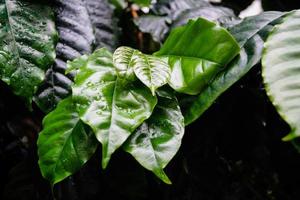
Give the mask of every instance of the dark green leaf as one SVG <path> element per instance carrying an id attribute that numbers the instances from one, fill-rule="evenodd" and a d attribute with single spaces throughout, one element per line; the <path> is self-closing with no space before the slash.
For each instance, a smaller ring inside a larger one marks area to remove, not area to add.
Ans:
<path id="1" fill-rule="evenodd" d="M 171 23 L 171 19 L 169 17 L 165 16 L 145 15 L 144 15 L 135 20 L 134 19 L 135 24 L 139 29 L 141 31 L 144 33 L 148 33 L 152 35 L 153 40 L 159 43 L 161 43 L 165 38 L 170 29 L 168 25 L 169 24 Z"/>
<path id="2" fill-rule="evenodd" d="M 300 89 L 299 75 L 300 63 L 300 21 L 300 11 L 298 10 L 293 12 L 284 19 L 282 24 L 278 25 L 270 35 L 266 41 L 264 53 L 262 61 L 263 69 L 263 75 L 267 93 L 282 118 L 287 121 L 291 128 L 291 133 L 283 139 L 286 140 L 290 140 L 300 136 L 300 125 L 299 121 L 300 117 Z"/>
<path id="3" fill-rule="evenodd" d="M 51 8 L 45 3 L 40 4 L 35 1 L 31 2 L 16 0 L 0 0 L 0 44 L 0 78 L 10 86 L 14 92 L 16 94 L 26 99 L 27 103 L 31 103 L 32 98 L 38 87 L 45 77 L 45 70 L 53 64 L 55 56 L 55 43 L 57 39 L 57 34 L 55 30 L 55 26 L 53 20 L 53 14 Z"/>
<path id="4" fill-rule="evenodd" d="M 66 61 L 75 59 L 83 54 L 91 53 L 93 45 L 95 39 L 93 31 L 93 27 L 84 3 L 82 1 L 66 0 L 55 0 L 56 26 L 60 37 L 59 42 L 56 48 L 57 57 L 53 66 L 47 71 L 45 83 L 40 87 L 35 98 L 35 102 L 43 111 L 48 112 L 54 109 L 59 101 L 70 95 L 72 80 L 72 76 L 68 75 L 65 75 Z"/>
<path id="5" fill-rule="evenodd" d="M 118 33 L 117 22 L 110 4 L 105 0 L 98 1 L 92 0 L 54 0 L 54 8 L 56 15 L 56 24 L 60 39 L 56 49 L 57 57 L 54 65 L 46 72 L 46 79 L 43 85 L 39 88 L 38 93 L 35 98 L 35 101 L 42 110 L 46 112 L 53 110 L 59 101 L 70 94 L 73 75 L 65 75 L 66 61 L 75 59 L 83 54 L 88 54 L 92 52 L 94 48 L 105 47 L 112 50 L 115 49 L 118 42 Z"/>
<path id="6" fill-rule="evenodd" d="M 200 17 L 204 18 L 211 21 L 221 24 L 231 20 L 235 19 L 235 15 L 232 10 L 229 9 L 224 7 L 218 6 L 201 6 L 203 7 L 190 8 L 192 9 L 185 10 L 179 14 L 177 18 L 173 21 L 171 28 L 171 29 L 184 25 L 191 19 L 196 19 Z"/>
<path id="7" fill-rule="evenodd" d="M 95 40 L 96 49 L 104 47 L 112 51 L 116 49 L 118 45 L 119 41 L 118 42 L 119 33 L 118 20 L 115 15 L 113 9 L 109 3 L 108 0 L 83 0 L 86 4 L 87 10 L 89 14 L 90 19 L 94 28 L 95 37 L 96 41 Z"/>
<path id="8" fill-rule="evenodd" d="M 46 116 L 43 121 L 43 131 L 39 134 L 38 145 L 39 165 L 43 176 L 50 181 L 52 185 L 61 181 L 74 173 L 84 165 L 94 153 L 97 147 L 97 141 L 94 135 L 89 128 L 84 125 L 76 111 L 76 106 L 70 97 L 60 102 L 57 108 Z"/>
<path id="9" fill-rule="evenodd" d="M 236 37 L 242 49 L 240 55 L 234 59 L 224 71 L 220 72 L 214 80 L 203 90 L 199 96 L 192 99 L 190 97 L 181 99 L 181 103 L 183 107 L 185 107 L 184 111 L 185 121 L 186 125 L 190 124 L 202 115 L 214 102 L 219 96 L 242 77 L 260 60 L 263 46 L 263 41 L 265 37 L 273 27 L 273 24 L 277 23 L 284 13 L 276 12 L 267 12 L 261 14 L 257 16 L 250 17 L 245 19 L 239 24 L 234 26 L 229 29 L 232 34 Z"/>
<path id="10" fill-rule="evenodd" d="M 172 88 L 179 92 L 193 95 L 200 93 L 215 76 L 219 72 L 239 53 L 240 48 L 234 38 L 223 28 L 213 23 L 202 18 L 197 19 L 199 20 L 192 20 L 186 25 L 173 30 L 160 50 L 155 55 L 160 56 L 167 60 L 172 70 L 171 77 L 169 83 Z"/>
<path id="11" fill-rule="evenodd" d="M 124 149 L 129 153 L 143 166 L 147 169 L 151 171 L 158 177 L 166 183 L 170 184 L 171 182 L 163 170 L 170 161 L 175 155 L 180 147 L 182 138 L 184 133 L 184 119 L 182 115 L 179 107 L 176 98 L 168 92 L 163 91 L 159 91 L 158 93 L 160 97 L 157 105 L 153 113 L 150 118 L 143 123 L 130 137 L 124 145 Z"/>
<path id="12" fill-rule="evenodd" d="M 104 49 L 99 49 L 90 56 L 84 56 L 74 61 L 69 63 L 69 70 L 78 69 L 78 73 L 75 79 L 75 83 L 72 88 L 73 92 L 73 96 L 78 105 L 77 108 L 81 118 L 84 122 L 90 125 L 94 131 L 98 140 L 102 143 L 103 149 L 102 154 L 102 165 L 104 169 L 107 165 L 113 152 L 122 145 L 134 130 L 145 120 L 149 118 L 156 104 L 157 100 L 146 87 L 139 82 L 129 82 L 125 79 L 117 78 L 115 67 L 114 67 L 111 53 Z"/>
<path id="13" fill-rule="evenodd" d="M 144 15 L 136 19 L 135 18 L 135 23 L 140 30 L 144 33 L 148 33 L 152 36 L 153 40 L 159 43 L 162 43 L 169 32 L 171 30 L 176 27 L 184 25 L 191 19 L 202 17 L 220 24 L 227 24 L 232 21 L 235 17 L 233 11 L 227 8 L 219 6 L 214 6 L 206 1 L 182 0 L 167 0 L 165 1 L 158 1 L 151 10 L 150 15 Z"/>
<path id="14" fill-rule="evenodd" d="M 190 9 L 197 7 L 200 7 L 211 6 L 211 5 L 208 1 L 204 0 L 159 0 L 153 7 L 152 11 L 157 15 L 169 16 L 172 20 L 176 19 L 177 17 L 182 11 Z"/>
<path id="15" fill-rule="evenodd" d="M 265 12 L 259 15 L 246 18 L 239 24 L 230 28 L 229 31 L 236 39 L 240 45 L 240 47 L 243 47 L 247 41 L 256 35 L 256 34 L 265 35 L 264 31 L 265 32 L 269 32 L 270 28 L 268 28 L 269 26 L 272 28 L 274 24 L 278 23 L 278 22 L 285 13 L 279 12 Z"/>

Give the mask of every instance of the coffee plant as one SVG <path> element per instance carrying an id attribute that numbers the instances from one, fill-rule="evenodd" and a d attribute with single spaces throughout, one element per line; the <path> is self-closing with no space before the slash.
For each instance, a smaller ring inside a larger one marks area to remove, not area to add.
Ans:
<path id="1" fill-rule="evenodd" d="M 299 3 L 291 1 L 262 1 L 263 8 L 268 11 L 241 19 L 237 15 L 254 1 L 222 1 L 218 3 L 204 0 L 69 0 L 1 0 L 0 5 L 0 60 L 1 98 L 0 109 L 4 117 L 0 121 L 1 162 L 14 167 L 5 157 L 11 155 L 8 150 L 16 148 L 15 152 L 27 152 L 25 157 L 31 157 L 31 164 L 16 165 L 8 175 L 20 178 L 8 183 L 3 191 L 3 199 L 20 199 L 19 193 L 31 191 L 33 196 L 24 199 L 99 199 L 98 189 L 113 179 L 106 176 L 117 176 L 118 172 L 132 167 L 131 174 L 125 180 L 133 179 L 135 187 L 144 187 L 146 181 L 153 192 L 177 181 L 175 171 L 170 178 L 164 169 L 178 156 L 182 161 L 179 165 L 183 174 L 191 173 L 185 158 L 180 152 L 185 142 L 197 144 L 197 138 L 190 127 L 199 128 L 208 120 L 209 126 L 236 119 L 224 115 L 222 120 L 204 115 L 217 106 L 220 99 L 256 70 L 260 71 L 253 77 L 259 85 L 259 95 L 251 100 L 258 101 L 264 94 L 272 104 L 268 109 L 277 109 L 272 114 L 282 124 L 287 123 L 286 128 L 275 130 L 276 134 L 288 134 L 278 144 L 290 141 L 295 152 L 300 148 L 298 140 L 300 133 L 300 16 Z M 152 199 L 158 196 L 143 196 L 138 188 L 128 188 L 122 180 L 116 188 L 124 193 L 119 196 L 104 193 L 102 197 L 122 199 Z M 271 189 L 265 194 L 255 191 L 247 181 L 246 186 L 255 194 L 253 199 L 292 199 L 296 198 L 273 194 Z M 25 176 L 31 170 L 36 172 L 35 177 L 43 177 L 47 182 L 37 178 L 44 183 L 29 190 L 26 184 L 32 178 Z M 200 199 L 199 195 L 187 192 L 183 196 L 166 195 L 161 199 Z M 238 169 L 220 156 L 220 160 L 226 164 L 230 173 Z M 245 194 L 239 197 L 218 197 L 217 199 L 247 199 Z M 130 158 L 130 154 L 146 171 L 131 163 Z M 237 94 L 233 101 L 224 103 L 224 107 L 240 101 Z M 88 166 L 89 177 L 81 175 Z M 250 112 L 243 112 L 240 118 L 245 118 Z M 151 175 L 144 177 L 150 170 L 158 179 Z M 95 177 L 104 182 L 94 181 Z M 185 136 L 193 139 L 185 141 Z M 294 159 L 300 159 L 300 155 L 296 155 Z M 84 188 L 73 190 L 75 186 Z M 203 199 L 215 199 L 211 196 Z M 195 151 L 202 151 L 198 146 Z M 270 124 L 270 128 L 278 126 Z M 16 188 L 15 195 L 12 188 Z"/>

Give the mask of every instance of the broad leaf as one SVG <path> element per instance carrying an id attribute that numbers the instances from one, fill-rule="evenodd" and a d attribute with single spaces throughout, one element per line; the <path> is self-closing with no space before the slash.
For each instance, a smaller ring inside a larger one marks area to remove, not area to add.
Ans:
<path id="1" fill-rule="evenodd" d="M 196 19 L 200 17 L 204 18 L 211 21 L 221 24 L 231 20 L 235 19 L 235 15 L 231 9 L 219 6 L 202 6 L 200 7 L 193 8 L 186 10 L 185 10 L 178 15 L 178 16 L 173 22 L 171 27 L 172 29 L 186 24 L 190 19 Z"/>
<path id="2" fill-rule="evenodd" d="M 165 38 L 169 32 L 170 28 L 169 29 L 169 24 L 171 24 L 171 19 L 167 16 L 166 16 L 145 15 L 134 20 L 135 25 L 138 27 L 141 32 L 145 33 L 149 33 L 152 37 L 153 40 L 159 43 L 163 42 Z"/>
<path id="3" fill-rule="evenodd" d="M 177 18 L 177 16 L 185 10 L 191 9 L 197 7 L 211 6 L 211 4 L 206 0 L 160 0 L 153 6 L 152 10 L 154 14 L 164 16 L 168 16 L 173 20 Z"/>
<path id="4" fill-rule="evenodd" d="M 240 45 L 240 47 L 243 47 L 246 43 L 246 42 L 257 34 L 261 34 L 260 35 L 265 37 L 269 32 L 269 30 L 273 28 L 274 24 L 276 24 L 280 21 L 281 17 L 285 15 L 285 13 L 279 12 L 265 12 L 259 15 L 246 18 L 239 24 L 230 28 L 229 31 L 236 39 Z"/>
<path id="5" fill-rule="evenodd" d="M 114 50 L 118 42 L 118 29 L 116 24 L 117 22 L 110 4 L 105 0 L 98 1 L 92 0 L 55 0 L 53 5 L 56 15 L 56 26 L 60 37 L 59 42 L 56 48 L 57 57 L 54 65 L 46 72 L 46 79 L 43 85 L 39 89 L 37 94 L 35 97 L 35 101 L 43 111 L 48 112 L 54 109 L 59 101 L 66 97 L 70 94 L 73 76 L 71 74 L 65 75 L 66 63 L 68 60 L 72 60 L 82 55 L 91 53 L 95 48 L 104 47 Z"/>
<path id="6" fill-rule="evenodd" d="M 95 45 L 96 49 L 104 47 L 110 50 L 115 50 L 118 45 L 119 41 L 118 42 L 119 33 L 118 20 L 115 15 L 113 9 L 109 3 L 109 0 L 81 0 L 86 3 L 86 7 L 91 21 L 94 29 L 95 37 Z"/>
<path id="7" fill-rule="evenodd" d="M 151 117 L 147 120 L 133 133 L 125 144 L 124 149 L 129 153 L 143 166 L 147 169 L 151 171 L 158 177 L 166 183 L 171 184 L 171 182 L 163 170 L 170 161 L 175 155 L 181 145 L 181 141 L 184 133 L 184 119 L 182 115 L 177 101 L 175 97 L 168 92 L 162 91 L 158 91 L 159 97 L 158 103 Z"/>
<path id="8" fill-rule="evenodd" d="M 51 8 L 46 3 L 37 3 L 37 1 L 30 2 L 18 0 L 1 0 L 0 3 L 0 44 L 0 78 L 10 86 L 14 93 L 26 99 L 27 103 L 30 104 L 33 96 L 41 82 L 44 80 L 45 74 L 45 70 L 53 64 L 55 56 L 55 43 L 57 39 L 57 34 L 55 30 L 55 26 L 53 20 L 53 14 Z"/>
<path id="9" fill-rule="evenodd" d="M 205 1 L 185 0 L 169 0 L 165 1 L 159 1 L 155 4 L 151 10 L 150 15 L 144 15 L 140 17 L 134 21 L 138 28 L 144 33 L 148 33 L 152 36 L 153 40 L 161 44 L 165 39 L 170 30 L 179 26 L 185 25 L 190 19 L 196 19 L 200 17 L 205 18 L 211 21 L 222 24 L 227 24 L 235 18 L 233 11 L 227 8 L 219 6 L 212 6 L 209 2 Z"/>
<path id="10" fill-rule="evenodd" d="M 267 93 L 279 113 L 289 124 L 291 128 L 291 133 L 283 139 L 286 140 L 290 140 L 300 136 L 300 122 L 299 124 L 300 116 L 300 77 L 299 73 L 300 67 L 300 25 L 300 11 L 298 10 L 293 12 L 285 18 L 282 24 L 278 25 L 268 38 L 266 42 L 262 61 L 263 69 L 263 75 Z"/>
<path id="11" fill-rule="evenodd" d="M 179 92 L 194 95 L 200 93 L 216 75 L 219 72 L 239 53 L 240 48 L 234 38 L 223 28 L 211 22 L 201 18 L 197 20 L 192 20 L 186 25 L 173 30 L 160 50 L 154 55 L 163 57 L 169 64 L 172 71 L 169 83 L 172 88 Z"/>
<path id="12" fill-rule="evenodd" d="M 226 70 L 217 75 L 215 79 L 201 92 L 199 96 L 193 96 L 182 98 L 180 104 L 184 111 L 185 123 L 187 125 L 191 123 L 201 116 L 214 102 L 217 98 L 237 81 L 242 77 L 256 64 L 260 61 L 261 56 L 263 48 L 263 40 L 259 36 L 255 36 L 248 41 L 245 46 L 241 51 L 239 55 L 231 62 Z"/>
<path id="13" fill-rule="evenodd" d="M 102 143 L 103 150 L 102 151 L 102 165 L 104 169 L 107 165 L 113 152 L 121 146 L 135 129 L 145 120 L 149 118 L 156 104 L 157 100 L 146 87 L 139 82 L 129 82 L 125 79 L 117 78 L 116 71 L 113 64 L 111 53 L 104 49 L 99 49 L 90 56 L 84 56 L 74 61 L 69 63 L 69 70 L 78 69 L 78 74 L 75 78 L 75 83 L 72 88 L 73 93 L 73 97 L 77 103 L 77 108 L 81 118 L 84 122 L 90 125 L 94 131 L 98 140 Z"/>
<path id="14" fill-rule="evenodd" d="M 66 63 L 67 60 L 72 60 L 82 55 L 82 54 L 91 53 L 93 44 L 95 39 L 93 31 L 93 27 L 84 3 L 82 1 L 66 0 L 55 0 L 54 5 L 56 16 L 56 27 L 60 36 L 56 49 L 57 57 L 54 64 L 46 73 L 46 79 L 43 85 L 39 89 L 34 101 L 43 111 L 48 112 L 52 110 L 56 107 L 57 103 L 69 95 L 71 90 L 72 79 L 72 75 L 65 75 Z"/>
<path id="15" fill-rule="evenodd" d="M 246 18 L 239 24 L 232 27 L 229 30 L 237 39 L 242 50 L 241 49 L 240 55 L 233 60 L 224 71 L 220 72 L 214 80 L 203 90 L 199 96 L 195 97 L 189 97 L 181 99 L 181 104 L 184 108 L 185 125 L 187 125 L 191 123 L 201 116 L 214 102 L 219 96 L 229 88 L 249 71 L 253 66 L 259 62 L 261 57 L 263 45 L 263 41 L 268 33 L 272 29 L 273 25 L 277 23 L 284 14 L 279 12 L 267 12 L 261 14 L 257 16 Z M 240 35 L 245 35 L 241 38 Z"/>
<path id="16" fill-rule="evenodd" d="M 58 107 L 44 118 L 43 123 L 44 130 L 40 134 L 38 140 L 38 145 L 39 165 L 43 176 L 50 181 L 52 185 L 61 181 L 74 173 L 84 165 L 94 153 L 97 147 L 97 141 L 94 135 L 86 125 L 84 125 L 76 111 L 76 106 L 71 98 L 67 98 L 59 103 Z"/>

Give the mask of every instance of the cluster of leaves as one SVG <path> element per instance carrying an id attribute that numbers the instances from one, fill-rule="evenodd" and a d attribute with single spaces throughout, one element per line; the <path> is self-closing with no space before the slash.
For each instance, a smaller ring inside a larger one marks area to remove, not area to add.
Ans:
<path id="1" fill-rule="evenodd" d="M 44 121 L 44 129 L 41 133 L 38 141 L 40 162 L 39 162 L 43 175 L 54 184 L 78 170 L 91 156 L 97 147 L 91 140 L 90 131 L 83 127 L 85 123 L 90 127 L 102 145 L 102 165 L 105 169 L 112 154 L 120 147 L 134 156 L 139 163 L 153 172 L 166 183 L 172 183 L 162 170 L 176 153 L 180 146 L 184 131 L 184 120 L 176 98 L 170 88 L 157 89 L 168 83 L 174 90 L 188 94 L 199 94 L 204 86 L 239 53 L 239 47 L 234 38 L 223 28 L 204 19 L 200 18 L 173 31 L 161 50 L 152 55 L 146 55 L 137 50 L 127 47 L 121 47 L 116 50 L 113 55 L 106 49 L 99 49 L 89 56 L 85 55 L 69 63 L 67 72 L 76 71 L 75 81 L 72 87 L 72 97 L 63 100 L 54 111 L 47 115 Z M 203 45 L 204 39 L 206 35 L 215 35 L 209 43 L 211 45 Z M 193 44 L 187 42 L 191 36 L 195 38 Z M 203 46 L 198 52 L 193 49 Z M 177 42 L 176 49 L 173 43 Z M 219 56 L 222 52 L 226 52 Z"/>
<path id="2" fill-rule="evenodd" d="M 54 185 L 79 170 L 94 154 L 100 141 L 102 145 L 102 167 L 106 168 L 113 153 L 120 148 L 131 154 L 139 163 L 166 183 L 172 183 L 163 170 L 180 148 L 185 126 L 195 121 L 208 109 L 219 96 L 244 75 L 263 58 L 263 75 L 268 94 L 281 115 L 290 124 L 292 131 L 284 140 L 291 140 L 300 135 L 299 126 L 299 84 L 297 71 L 299 67 L 299 10 L 288 13 L 268 12 L 241 20 L 236 18 L 233 11 L 225 7 L 213 5 L 207 1 L 184 0 L 176 1 L 171 0 L 159 1 L 151 6 L 150 13 L 134 19 L 135 24 L 142 32 L 150 34 L 154 41 L 164 45 L 152 55 L 144 54 L 138 50 L 128 47 L 122 47 L 115 49 L 117 45 L 116 38 L 118 30 L 113 10 L 108 1 L 80 0 L 57 0 L 53 3 L 19 0 L 2 0 L 1 5 L 0 29 L 1 33 L 0 70 L 0 77 L 15 93 L 23 98 L 29 106 L 33 99 L 41 109 L 49 113 L 43 120 L 43 128 L 38 140 L 39 165 L 43 176 Z M 131 0 L 141 6 L 149 6 L 152 1 L 144 0 Z M 119 8 L 123 8 L 126 2 L 118 0 L 110 1 Z M 107 19 L 100 22 L 99 18 Z"/>

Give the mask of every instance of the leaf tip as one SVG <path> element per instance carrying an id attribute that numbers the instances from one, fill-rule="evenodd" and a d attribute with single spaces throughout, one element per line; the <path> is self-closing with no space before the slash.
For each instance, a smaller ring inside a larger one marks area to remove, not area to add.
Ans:
<path id="1" fill-rule="evenodd" d="M 170 179 L 168 177 L 163 170 L 164 169 L 161 169 L 157 171 L 154 171 L 154 174 L 165 183 L 169 185 L 173 184 L 172 183 Z"/>
<path id="2" fill-rule="evenodd" d="M 296 132 L 292 132 L 290 133 L 286 136 L 282 138 L 282 141 L 287 142 L 288 142 L 296 138 L 297 137 L 299 137 L 294 133 Z"/>

